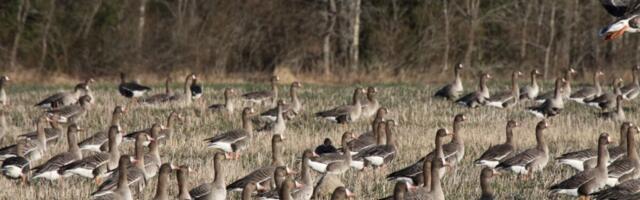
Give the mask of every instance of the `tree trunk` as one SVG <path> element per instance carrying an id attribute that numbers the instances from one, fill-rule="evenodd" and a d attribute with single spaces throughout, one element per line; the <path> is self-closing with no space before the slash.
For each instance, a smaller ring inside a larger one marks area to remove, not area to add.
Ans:
<path id="1" fill-rule="evenodd" d="M 44 69 L 44 66 L 47 53 L 48 49 L 48 45 L 49 31 L 54 15 L 56 7 L 56 5 L 55 0 L 49 0 L 49 10 L 47 14 L 45 26 L 44 25 L 43 30 L 41 42 L 41 53 L 38 66 L 40 69 Z"/>
<path id="2" fill-rule="evenodd" d="M 19 9 L 17 13 L 16 19 L 17 23 L 17 28 L 12 47 L 10 55 L 10 60 L 9 65 L 11 69 L 15 69 L 16 60 L 17 58 L 18 48 L 20 44 L 21 39 L 25 24 L 26 18 L 28 14 L 30 8 L 30 4 L 29 0 L 20 0 Z"/>
<path id="3" fill-rule="evenodd" d="M 471 59 L 475 47 L 476 31 L 479 22 L 478 21 L 478 15 L 480 7 L 480 0 L 467 0 L 467 13 L 470 18 L 470 23 L 468 31 L 467 40 L 467 45 L 464 57 L 464 65 L 467 66 L 471 66 Z"/>
<path id="4" fill-rule="evenodd" d="M 138 21 L 137 34 L 135 46 L 139 61 L 141 61 L 142 55 L 142 48 L 144 37 L 145 20 L 146 10 L 146 6 L 147 0 L 140 0 L 139 11 Z"/>
<path id="5" fill-rule="evenodd" d="M 325 21 L 327 25 L 326 31 L 324 35 L 323 54 L 323 63 L 324 75 L 329 76 L 331 73 L 331 37 L 334 33 L 334 29 L 336 22 L 336 5 L 335 0 L 328 0 L 327 10 L 324 16 L 325 17 Z"/>
<path id="6" fill-rule="evenodd" d="M 351 65 L 352 71 L 357 71 L 359 67 L 359 51 L 360 29 L 360 22 L 361 4 L 361 0 L 353 0 L 352 5 L 353 18 L 352 27 L 352 38 L 351 53 L 350 51 L 351 57 Z"/>
<path id="7" fill-rule="evenodd" d="M 93 21 L 96 15 L 100 9 L 102 4 L 102 0 L 96 0 L 96 2 L 93 6 L 92 10 L 91 11 L 84 20 L 82 26 L 81 36 L 83 39 L 87 37 L 91 31 L 91 27 L 93 26 Z"/>
<path id="8" fill-rule="evenodd" d="M 443 8 L 444 28 L 444 40 L 445 46 L 443 54 L 443 65 L 441 73 L 443 73 L 447 71 L 449 65 L 449 61 L 450 41 L 450 26 L 448 10 L 449 9 L 448 4 L 448 0 L 443 0 Z"/>
<path id="9" fill-rule="evenodd" d="M 550 19 L 549 24 L 549 40 L 545 49 L 544 66 L 543 71 L 543 75 L 545 79 L 548 77 L 548 73 L 549 69 L 551 52 L 552 50 L 552 46 L 554 45 L 555 35 L 555 21 L 556 9 L 556 5 L 555 3 L 551 3 L 552 8 L 551 9 Z"/>
<path id="10" fill-rule="evenodd" d="M 528 32 L 527 27 L 529 23 L 529 19 L 531 12 L 533 3 L 529 0 L 525 0 L 526 8 L 524 17 L 522 18 L 523 22 L 523 26 L 521 28 L 520 57 L 521 61 L 522 61 L 526 58 L 527 52 Z"/>

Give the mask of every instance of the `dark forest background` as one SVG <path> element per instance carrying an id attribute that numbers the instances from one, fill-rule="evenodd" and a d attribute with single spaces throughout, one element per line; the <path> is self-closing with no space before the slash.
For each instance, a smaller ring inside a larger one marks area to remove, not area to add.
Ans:
<path id="1" fill-rule="evenodd" d="M 470 68 L 490 70 L 539 68 L 549 77 L 561 68 L 572 67 L 584 72 L 597 68 L 624 69 L 640 63 L 640 35 L 629 34 L 619 40 L 607 42 L 597 36 L 598 30 L 614 20 L 600 5 L 599 0 L 263 0 L 1 0 L 0 5 L 0 68 L 5 72 L 28 71 L 44 71 L 77 76 L 94 76 L 113 75 L 115 71 L 166 73 L 180 71 L 196 71 L 206 74 L 268 74 L 282 68 L 297 74 L 317 75 L 348 74 L 372 75 L 377 74 L 395 75 L 429 73 L 434 74 L 448 72 L 455 63 L 463 63 Z"/>

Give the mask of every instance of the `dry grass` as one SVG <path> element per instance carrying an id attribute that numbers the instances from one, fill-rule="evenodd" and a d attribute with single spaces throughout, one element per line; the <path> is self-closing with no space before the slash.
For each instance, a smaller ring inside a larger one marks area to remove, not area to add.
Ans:
<path id="1" fill-rule="evenodd" d="M 374 199 L 391 194 L 393 183 L 383 180 L 386 173 L 406 166 L 433 149 L 435 131 L 440 127 L 451 128 L 452 117 L 457 113 L 466 113 L 468 119 L 462 126 L 462 136 L 466 144 L 466 155 L 457 173 L 447 175 L 444 179 L 445 196 L 449 199 L 473 199 L 479 196 L 479 168 L 471 164 L 488 146 L 504 141 L 504 129 L 507 119 L 516 119 L 521 125 L 514 133 L 516 146 L 521 149 L 535 145 L 534 127 L 538 120 L 523 111 L 524 104 L 514 109 L 504 110 L 481 108 L 472 110 L 455 106 L 448 102 L 432 99 L 433 87 L 402 85 L 380 85 L 379 100 L 392 111 L 390 116 L 398 122 L 397 133 L 400 154 L 386 172 L 372 172 L 368 174 L 352 171 L 343 176 L 344 182 L 358 194 L 358 199 Z M 212 166 L 213 151 L 205 148 L 202 139 L 232 128 L 240 126 L 239 116 L 227 119 L 215 114 L 207 114 L 200 117 L 196 116 L 193 107 L 173 108 L 169 106 L 153 107 L 135 107 L 124 118 L 124 130 L 131 131 L 148 127 L 155 122 L 164 122 L 171 109 L 179 110 L 188 117 L 184 123 L 176 125 L 174 140 L 160 149 L 163 161 L 189 165 L 195 170 L 189 177 L 190 188 L 212 179 Z M 353 88 L 346 88 L 306 85 L 301 94 L 305 115 L 288 123 L 287 138 L 285 142 L 285 161 L 291 166 L 300 167 L 297 159 L 305 148 L 313 148 L 326 137 L 338 141 L 342 131 L 351 130 L 360 133 L 370 128 L 368 120 L 344 126 L 327 123 L 311 117 L 313 112 L 347 102 Z M 618 124 L 596 119 L 593 114 L 596 110 L 569 104 L 564 114 L 551 120 L 552 125 L 546 133 L 552 155 L 556 156 L 565 151 L 594 147 L 599 132 L 610 132 L 617 142 Z M 41 181 L 25 187 L 1 177 L 0 182 L 0 199 L 85 199 L 96 187 L 92 181 L 78 178 L 68 178 L 63 185 Z M 573 170 L 550 161 L 543 174 L 537 175 L 535 179 L 525 182 L 518 181 L 515 175 L 507 174 L 495 179 L 493 186 L 500 199 L 530 199 L 567 198 L 550 196 L 545 188 L 574 174 Z M 16 135 L 34 129 L 33 119 L 42 112 L 31 106 L 37 101 L 62 87 L 10 86 L 9 92 L 13 105 L 8 111 L 9 130 L 2 146 L 13 142 Z M 80 134 L 80 140 L 99 130 L 106 129 L 112 108 L 127 101 L 118 95 L 114 85 L 104 84 L 93 87 L 97 101 L 87 119 L 79 125 L 90 131 Z M 254 168 L 268 164 L 270 160 L 269 136 L 258 136 L 251 148 L 243 154 L 243 159 L 236 161 L 223 161 L 223 167 L 227 174 L 227 184 L 250 172 Z M 252 85 L 207 85 L 205 92 L 207 104 L 222 101 L 221 93 L 223 87 L 238 87 L 245 91 L 265 87 Z M 66 149 L 66 142 L 60 142 L 49 150 L 47 158 Z M 144 191 L 144 199 L 149 199 L 155 194 L 155 178 Z M 120 147 L 123 152 L 132 152 L 131 143 Z M 638 116 L 637 112 L 628 112 L 628 117 L 635 120 Z M 176 186 L 171 186 L 172 196 L 178 192 Z M 229 199 L 236 199 L 238 194 L 233 194 Z M 634 103 L 630 111 L 638 108 Z M 35 164 L 43 163 L 45 158 Z M 171 183 L 175 183 L 174 175 Z"/>

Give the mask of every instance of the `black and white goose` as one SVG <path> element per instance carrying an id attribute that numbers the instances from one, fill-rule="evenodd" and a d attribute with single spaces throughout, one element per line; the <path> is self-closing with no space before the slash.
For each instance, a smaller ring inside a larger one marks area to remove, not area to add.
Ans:
<path id="1" fill-rule="evenodd" d="M 127 98 L 131 98 L 136 99 L 141 97 L 145 95 L 147 92 L 152 90 L 150 87 L 139 84 L 137 81 L 133 81 L 127 82 L 125 73 L 120 73 L 120 77 L 121 81 L 118 87 L 118 90 L 121 95 Z"/>
<path id="2" fill-rule="evenodd" d="M 594 86 L 588 86 L 581 89 L 570 95 L 569 99 L 578 103 L 585 104 L 586 101 L 589 101 L 601 95 L 602 95 L 602 90 L 599 79 L 605 74 L 601 71 L 596 71 L 593 76 Z"/>
<path id="3" fill-rule="evenodd" d="M 487 73 L 481 73 L 478 86 L 478 90 L 467 94 L 464 96 L 460 98 L 455 101 L 457 104 L 471 108 L 475 108 L 479 106 L 481 106 L 485 104 L 486 100 L 490 98 L 490 93 L 486 83 L 491 77 L 492 76 Z"/>
<path id="4" fill-rule="evenodd" d="M 27 183 L 27 178 L 29 174 L 30 168 L 30 162 L 24 157 L 25 147 L 27 144 L 29 139 L 20 139 L 16 145 L 16 156 L 5 159 L 2 163 L 1 170 L 3 175 L 11 179 L 21 179 L 23 183 Z"/>
<path id="5" fill-rule="evenodd" d="M 361 117 L 362 111 L 361 101 L 360 96 L 365 93 L 364 88 L 356 88 L 352 99 L 352 103 L 348 105 L 344 105 L 333 108 L 332 109 L 315 113 L 315 116 L 320 117 L 333 122 L 342 123 L 348 123 L 357 121 Z"/>
<path id="6" fill-rule="evenodd" d="M 515 106 L 519 101 L 520 97 L 518 85 L 517 80 L 519 76 L 522 76 L 522 73 L 520 71 L 516 71 L 512 73 L 511 82 L 511 90 L 509 91 L 504 91 L 504 92 L 492 95 L 489 99 L 486 100 L 486 105 L 501 108 L 509 108 Z"/>
<path id="7" fill-rule="evenodd" d="M 67 139 L 68 141 L 68 151 L 57 155 L 53 157 L 43 164 L 35 168 L 34 167 L 35 172 L 32 179 L 36 179 L 43 178 L 50 180 L 56 180 L 62 177 L 58 172 L 60 168 L 66 165 L 76 161 L 82 159 L 82 154 L 77 144 L 76 138 L 78 131 L 82 131 L 77 125 L 73 124 L 68 127 Z"/>
<path id="8" fill-rule="evenodd" d="M 640 1 L 634 0 L 600 0 L 601 4 L 609 14 L 617 18 L 615 22 L 605 27 L 600 30 L 599 35 L 606 40 L 611 40 L 616 39 L 622 36 L 626 32 L 633 33 L 640 32 Z"/>
<path id="9" fill-rule="evenodd" d="M 193 100 L 197 100 L 201 98 L 203 94 L 203 87 L 197 82 L 198 78 L 197 78 L 196 74 L 190 74 L 191 82 L 189 86 L 189 90 L 191 95 L 191 99 Z"/>
<path id="10" fill-rule="evenodd" d="M 627 100 L 635 99 L 640 93 L 640 79 L 638 76 L 639 70 L 640 72 L 640 66 L 636 66 L 631 69 L 632 73 L 633 81 L 629 84 L 622 87 L 621 90 L 623 97 Z"/>

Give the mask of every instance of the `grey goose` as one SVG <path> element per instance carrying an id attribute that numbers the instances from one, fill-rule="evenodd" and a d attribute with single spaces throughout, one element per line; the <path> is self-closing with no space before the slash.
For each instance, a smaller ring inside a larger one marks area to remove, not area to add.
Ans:
<path id="1" fill-rule="evenodd" d="M 537 97 L 541 90 L 537 82 L 537 77 L 542 75 L 537 69 L 533 69 L 530 73 L 530 85 L 528 85 L 521 87 L 519 92 L 520 94 L 520 99 L 524 99 L 533 100 Z"/>
<path id="2" fill-rule="evenodd" d="M 64 176 L 74 175 L 78 175 L 82 177 L 88 178 L 92 178 L 98 183 L 100 183 L 103 175 L 102 172 L 116 170 L 118 166 L 118 159 L 121 155 L 118 148 L 119 144 L 117 140 L 119 132 L 119 127 L 114 125 L 109 128 L 108 133 L 108 152 L 97 152 L 89 156 L 85 156 L 81 159 L 63 166 L 58 171 L 58 173 Z"/>
<path id="3" fill-rule="evenodd" d="M 47 150 L 47 143 L 45 129 L 45 124 L 51 120 L 46 115 L 42 115 L 44 116 L 39 117 L 36 121 L 37 136 L 35 140 L 28 140 L 24 148 L 24 155 L 27 160 L 32 161 L 36 161 L 40 159 L 44 154 Z M 17 156 L 17 145 L 13 144 L 0 148 L 0 161 L 8 158 Z"/>
<path id="4" fill-rule="evenodd" d="M 281 135 L 284 140 L 285 136 L 284 136 L 286 129 L 286 121 L 284 116 L 285 108 L 286 103 L 282 100 L 278 100 L 278 102 L 276 106 L 277 112 L 276 116 L 276 120 L 271 122 L 266 123 L 263 127 L 257 129 L 256 131 L 260 133 L 270 133 L 274 135 Z"/>
<path id="5" fill-rule="evenodd" d="M 565 80 L 561 87 L 562 87 L 561 93 L 560 94 L 561 98 L 565 99 L 569 99 L 572 92 L 571 85 L 572 76 L 577 73 L 573 68 L 569 68 L 563 71 L 563 79 Z M 534 100 L 538 103 L 542 103 L 549 99 L 555 98 L 555 90 L 553 90 L 540 95 Z"/>
<path id="6" fill-rule="evenodd" d="M 506 127 L 506 138 L 504 143 L 489 147 L 478 159 L 473 162 L 477 165 L 484 166 L 491 168 L 494 168 L 502 161 L 510 157 L 513 153 L 515 149 L 513 142 L 513 129 L 518 127 L 518 123 L 513 120 L 508 120 Z"/>
<path id="7" fill-rule="evenodd" d="M 58 116 L 58 123 L 78 123 L 83 120 L 83 119 L 90 108 L 92 99 L 89 95 L 84 95 L 79 99 L 77 104 L 74 104 L 62 107 L 55 108 L 47 110 L 46 113 L 53 114 Z"/>
<path id="8" fill-rule="evenodd" d="M 504 91 L 504 92 L 492 95 L 490 98 L 486 99 L 486 105 L 501 108 L 509 108 L 515 106 L 519 101 L 519 97 L 520 97 L 518 85 L 517 81 L 519 76 L 522 76 L 522 73 L 520 71 L 516 71 L 512 73 L 511 82 L 511 90 L 509 91 Z"/>
<path id="9" fill-rule="evenodd" d="M 414 163 L 406 167 L 391 173 L 385 177 L 386 179 L 391 181 L 396 180 L 416 184 L 416 179 L 418 180 L 423 173 L 424 165 L 425 161 L 429 162 L 435 158 L 435 160 L 445 160 L 446 158 L 444 154 L 442 145 L 443 141 L 446 136 L 451 135 L 446 129 L 442 128 L 437 130 L 435 137 L 435 149 Z M 437 176 L 441 178 L 444 174 L 444 171 Z"/>
<path id="10" fill-rule="evenodd" d="M 565 153 L 555 159 L 561 164 L 567 165 L 579 171 L 583 171 L 587 169 L 595 167 L 597 158 L 597 150 L 590 148 L 588 149 Z M 628 131 L 632 124 L 628 122 L 624 122 L 621 126 L 619 134 L 620 134 L 619 140 L 621 140 L 617 146 L 610 147 L 608 148 L 609 156 L 609 162 L 612 162 L 622 157 L 626 154 L 627 142 L 627 137 Z"/>
<path id="11" fill-rule="evenodd" d="M 486 101 L 485 100 L 490 98 L 490 93 L 486 83 L 491 77 L 492 76 L 487 73 L 481 73 L 478 86 L 478 90 L 467 94 L 463 96 L 455 101 L 457 104 L 471 108 L 475 108 L 484 105 Z"/>
<path id="12" fill-rule="evenodd" d="M 640 128 L 634 125 L 628 128 L 627 136 L 627 152 L 626 156 L 616 160 L 608 166 L 608 176 L 607 185 L 614 186 L 624 181 L 633 179 L 640 178 L 640 159 L 637 152 L 637 144 L 635 141 L 635 135 L 640 132 Z"/>
<path id="13" fill-rule="evenodd" d="M 223 112 L 229 115 L 229 116 L 233 114 L 235 110 L 235 100 L 234 100 L 237 93 L 237 90 L 236 90 L 232 88 L 225 88 L 224 93 L 224 103 L 222 104 L 213 104 L 208 107 L 208 108 L 214 112 Z"/>
<path id="14" fill-rule="evenodd" d="M 0 105 L 5 106 L 9 105 L 9 99 L 6 92 L 5 88 L 8 81 L 9 82 L 11 79 L 7 76 L 0 76 Z"/>
<path id="15" fill-rule="evenodd" d="M 625 32 L 633 33 L 640 31 L 637 26 L 640 19 L 638 16 L 639 10 L 637 9 L 640 4 L 640 2 L 636 1 L 622 0 L 601 0 L 600 2 L 604 9 L 611 15 L 616 18 L 615 22 L 614 22 L 603 28 L 599 32 L 599 36 L 606 40 L 613 40 L 622 37 Z"/>
<path id="16" fill-rule="evenodd" d="M 271 88 L 271 90 L 265 90 L 246 93 L 241 95 L 245 101 L 247 101 L 259 104 L 263 104 L 272 103 L 269 105 L 275 105 L 278 98 L 278 91 L 277 84 L 279 80 L 279 76 L 272 76 L 270 80 Z M 270 101 L 272 102 L 267 102 Z"/>
<path id="17" fill-rule="evenodd" d="M 631 83 L 624 86 L 621 89 L 622 94 L 625 100 L 629 100 L 634 99 L 640 94 L 640 81 L 638 75 L 638 74 L 640 70 L 640 66 L 634 66 L 631 71 L 633 79 Z"/>
<path id="18" fill-rule="evenodd" d="M 480 181 L 481 195 L 479 199 L 480 200 L 494 200 L 496 199 L 493 188 L 492 189 L 491 183 L 492 179 L 497 176 L 501 174 L 493 169 L 488 167 L 486 167 L 481 170 Z"/>
<path id="19" fill-rule="evenodd" d="M 527 149 L 499 163 L 496 167 L 496 169 L 503 170 L 509 170 L 521 175 L 526 179 L 530 177 L 534 172 L 542 171 L 547 164 L 549 159 L 549 150 L 548 146 L 544 137 L 543 131 L 549 127 L 549 125 L 546 120 L 541 120 L 536 126 L 536 130 L 535 132 L 537 144 L 535 147 Z"/>
<path id="20" fill-rule="evenodd" d="M 293 82 L 290 87 L 290 97 L 291 103 L 286 104 L 282 107 L 283 111 L 284 117 L 288 120 L 295 118 L 295 116 L 299 115 L 302 109 L 302 105 L 299 99 L 298 94 L 298 89 L 302 89 L 302 84 L 299 82 Z M 263 112 L 259 116 L 260 121 L 271 122 L 276 121 L 278 113 L 278 109 L 276 104 L 276 107 Z"/>
<path id="21" fill-rule="evenodd" d="M 640 179 L 633 179 L 621 183 L 613 187 L 607 188 L 595 193 L 593 193 L 594 199 L 609 200 L 631 200 L 640 198 Z"/>
<path id="22" fill-rule="evenodd" d="M 426 187 L 416 188 L 408 183 L 402 183 L 400 182 L 396 183 L 396 187 L 399 184 L 403 184 L 407 186 L 409 190 L 414 192 L 407 192 L 403 194 L 396 194 L 396 192 L 403 192 L 403 190 L 394 190 L 394 195 L 393 199 L 409 199 L 432 200 L 445 200 L 445 197 L 440 178 L 437 177 L 441 174 L 445 167 L 449 167 L 447 163 L 440 159 L 435 159 L 433 160 L 424 162 L 431 162 L 430 167 L 430 171 L 424 173 L 430 173 L 430 179 L 429 177 L 430 184 L 424 184 L 424 186 L 429 186 L 429 188 Z M 423 166 L 429 166 L 429 164 L 423 164 Z M 400 198 L 399 196 L 404 196 L 404 198 Z"/>
<path id="23" fill-rule="evenodd" d="M 378 110 L 374 119 L 371 124 L 371 130 L 365 132 L 361 134 L 356 138 L 348 142 L 347 144 L 350 148 L 353 154 L 354 154 L 362 150 L 370 147 L 376 144 L 378 136 L 378 131 L 383 131 L 377 127 L 382 123 L 380 122 L 384 122 L 384 119 L 388 112 L 388 110 L 385 106 L 378 109 Z M 379 138 L 384 141 L 384 137 Z M 381 126 L 384 127 L 384 125 Z"/>
<path id="24" fill-rule="evenodd" d="M 586 101 L 589 101 L 601 95 L 602 95 L 602 90 L 599 79 L 605 74 L 601 71 L 595 71 L 593 76 L 594 86 L 588 86 L 581 89 L 575 92 L 570 95 L 569 99 L 578 103 L 585 104 Z"/>
<path id="25" fill-rule="evenodd" d="M 390 164 L 394 160 L 398 153 L 396 141 L 394 135 L 393 130 L 396 125 L 396 121 L 392 120 L 385 121 L 385 126 L 386 144 L 380 144 L 359 152 L 358 154 L 354 155 L 353 160 L 363 160 L 365 166 L 368 164 L 375 167 L 379 167 Z M 351 156 L 346 153 L 342 153 L 349 156 L 346 157 L 348 158 Z M 351 164 L 347 162 L 350 165 Z"/>
<path id="26" fill-rule="evenodd" d="M 541 104 L 533 106 L 527 108 L 528 112 L 534 115 L 539 118 L 553 117 L 559 114 L 564 108 L 564 104 L 562 96 L 562 90 L 561 85 L 566 83 L 565 78 L 557 78 L 555 84 L 554 97 L 547 99 Z"/>
<path id="27" fill-rule="evenodd" d="M 225 158 L 224 154 L 220 153 L 216 153 L 214 157 L 214 176 L 211 182 L 204 183 L 194 188 L 189 191 L 189 195 L 192 199 L 199 200 L 222 200 L 226 199 L 227 195 L 227 191 L 225 187 L 225 175 L 224 168 L 221 167 L 221 161 Z"/>
<path id="28" fill-rule="evenodd" d="M 164 88 L 165 86 L 165 91 L 160 93 L 155 94 L 148 96 L 142 97 L 138 100 L 143 104 L 151 105 L 163 103 L 170 101 L 174 94 L 172 92 L 169 85 L 170 85 L 172 79 L 169 76 L 165 81 Z"/>
<path id="29" fill-rule="evenodd" d="M 30 161 L 24 157 L 25 147 L 27 144 L 29 139 L 19 139 L 16 145 L 16 156 L 8 158 L 3 161 L 0 170 L 4 176 L 13 179 L 21 179 L 23 183 L 27 183 L 27 178 L 29 174 L 30 168 Z"/>
<path id="30" fill-rule="evenodd" d="M 71 124 L 68 128 L 67 138 L 68 142 L 68 151 L 59 154 L 54 156 L 47 161 L 43 164 L 33 169 L 35 171 L 31 179 L 35 179 L 44 178 L 50 180 L 56 180 L 64 176 L 64 174 L 59 174 L 58 170 L 64 166 L 71 163 L 76 161 L 82 159 L 82 154 L 77 144 L 76 138 L 78 131 L 82 131 L 76 124 Z"/>
<path id="31" fill-rule="evenodd" d="M 102 152 L 101 147 L 109 141 L 109 135 L 108 131 L 111 130 L 111 127 L 106 131 L 100 131 L 85 139 L 78 144 L 81 150 L 84 150 L 96 152 Z M 121 125 L 122 117 L 127 113 L 127 109 L 122 106 L 116 106 L 113 111 L 111 119 L 110 126 L 115 126 L 117 127 L 116 139 L 115 143 L 120 144 L 122 141 L 123 134 L 122 132 Z"/>
<path id="32" fill-rule="evenodd" d="M 377 112 L 380 107 L 380 104 L 376 98 L 376 94 L 378 93 L 378 89 L 375 87 L 368 87 L 367 90 L 366 95 L 366 99 L 367 100 L 362 103 L 362 117 L 365 118 L 370 118 L 376 115 Z"/>
<path id="33" fill-rule="evenodd" d="M 138 98 L 143 97 L 147 92 L 152 90 L 150 87 L 139 84 L 137 81 L 128 81 L 127 82 L 125 73 L 120 73 L 120 83 L 118 86 L 118 90 L 121 95 L 127 98 L 133 98 L 134 100 Z"/>
<path id="34" fill-rule="evenodd" d="M 170 163 L 165 163 L 161 165 L 159 172 L 158 179 L 156 187 L 156 192 L 154 197 L 153 200 L 169 200 L 169 190 L 168 192 L 169 186 L 170 176 L 172 173 L 172 171 L 177 168 Z"/>
<path id="35" fill-rule="evenodd" d="M 344 187 L 337 187 L 334 191 L 331 196 L 331 200 L 343 200 L 354 199 L 355 197 L 355 193 L 351 192 L 351 191 Z"/>
<path id="36" fill-rule="evenodd" d="M 101 195 L 97 196 L 93 196 L 95 200 L 133 200 L 131 191 L 129 187 L 130 184 L 128 176 L 129 178 L 131 176 L 130 172 L 130 168 L 131 162 L 129 156 L 124 155 L 119 158 L 119 162 L 117 183 L 114 190 L 104 191 Z"/>
<path id="37" fill-rule="evenodd" d="M 615 104 L 616 106 L 615 110 L 599 113 L 598 114 L 599 117 L 605 119 L 607 119 L 615 121 L 625 121 L 626 119 L 625 113 L 623 109 L 622 104 L 624 100 L 624 98 L 622 95 L 618 95 L 616 98 Z"/>
<path id="38" fill-rule="evenodd" d="M 587 105 L 594 107 L 599 108 L 603 110 L 607 110 L 615 108 L 616 103 L 616 98 L 618 95 L 622 95 L 621 88 L 623 84 L 621 78 L 619 78 L 614 80 L 613 84 L 613 88 L 614 88 L 612 92 L 607 92 L 591 100 L 586 101 Z"/>
<path id="39" fill-rule="evenodd" d="M 434 97 L 446 98 L 446 99 L 450 100 L 454 100 L 458 98 L 464 90 L 461 78 L 461 70 L 463 69 L 463 65 L 461 64 L 457 64 L 454 68 L 454 78 L 453 82 L 444 86 L 435 92 Z"/>
<path id="40" fill-rule="evenodd" d="M 212 137 L 203 140 L 207 143 L 208 148 L 220 149 L 220 150 L 224 151 L 226 156 L 230 158 L 238 159 L 240 155 L 239 151 L 245 148 L 252 139 L 253 135 L 253 125 L 248 119 L 256 112 L 251 108 L 244 108 L 242 115 L 242 129 L 235 129 L 228 131 L 220 133 Z"/>
<path id="41" fill-rule="evenodd" d="M 292 193 L 292 197 L 297 200 L 307 200 L 311 199 L 313 192 L 313 187 L 314 179 L 311 173 L 309 165 L 311 158 L 318 156 L 314 152 L 307 148 L 303 153 L 303 157 L 300 170 L 301 172 L 301 188 L 296 189 Z"/>
<path id="42" fill-rule="evenodd" d="M 315 117 L 320 117 L 333 122 L 342 123 L 340 124 L 354 122 L 360 118 L 362 113 L 362 109 L 360 97 L 365 91 L 363 88 L 356 88 L 354 92 L 352 100 L 352 104 L 344 105 L 333 108 L 328 110 L 322 111 L 315 113 Z"/>
<path id="43" fill-rule="evenodd" d="M 55 108 L 72 105 L 79 101 L 80 97 L 85 96 L 83 95 L 88 95 L 89 87 L 85 84 L 80 83 L 75 86 L 73 91 L 56 93 L 51 95 L 43 100 L 34 105 L 37 107 L 46 108 Z"/>
<path id="44" fill-rule="evenodd" d="M 52 144 L 56 143 L 63 134 L 63 127 L 58 123 L 59 119 L 59 116 L 54 114 L 50 114 L 47 116 L 50 120 L 49 121 L 50 128 L 46 128 L 44 129 L 47 142 L 51 144 Z M 37 131 L 30 131 L 32 132 L 25 133 L 18 136 L 18 138 L 26 138 L 32 140 L 36 140 L 37 138 Z"/>
<path id="45" fill-rule="evenodd" d="M 169 115 L 167 116 L 166 120 L 165 125 L 159 125 L 159 130 L 158 134 L 153 138 L 157 140 L 164 142 L 168 140 L 170 141 L 173 136 L 174 130 L 174 124 L 177 122 L 183 121 L 184 117 L 176 111 L 171 111 Z M 151 134 L 151 132 L 154 126 L 144 129 L 131 132 L 123 136 L 124 141 L 129 142 L 134 141 L 138 134 L 143 133 Z M 143 145 L 147 146 L 150 142 L 147 142 Z"/>
<path id="46" fill-rule="evenodd" d="M 178 200 L 190 200 L 192 199 L 189 193 L 188 186 L 188 174 L 189 174 L 191 170 L 189 166 L 185 165 L 181 165 L 176 171 L 177 180 L 178 186 Z"/>

